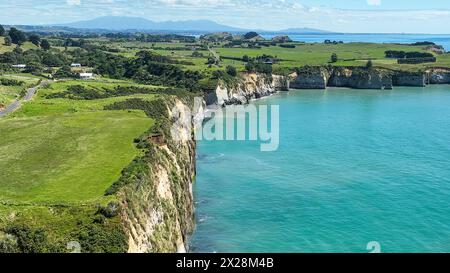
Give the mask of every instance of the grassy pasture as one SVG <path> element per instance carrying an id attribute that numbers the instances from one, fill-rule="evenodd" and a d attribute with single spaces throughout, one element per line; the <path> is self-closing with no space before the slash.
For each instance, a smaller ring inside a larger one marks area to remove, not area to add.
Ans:
<path id="1" fill-rule="evenodd" d="M 0 54 L 4 54 L 3 53 L 12 51 L 17 45 L 13 44 L 10 46 L 6 46 L 4 43 L 4 41 L 5 37 L 0 37 Z M 27 41 L 20 47 L 24 50 L 34 49 L 37 49 L 38 47 L 30 42 Z"/>
<path id="2" fill-rule="evenodd" d="M 71 100 L 62 98 L 52 99 L 47 99 L 46 96 L 53 93 L 64 92 L 70 85 L 81 85 L 90 88 L 104 88 L 111 89 L 117 86 L 131 86 L 153 88 L 155 86 L 141 85 L 133 84 L 127 81 L 103 79 L 98 81 L 88 81 L 72 80 L 53 83 L 48 87 L 40 90 L 39 91 L 35 99 L 31 102 L 24 104 L 21 109 L 13 113 L 11 117 L 30 117 L 54 115 L 69 113 L 100 111 L 107 105 L 130 98 L 154 99 L 156 95 L 150 94 L 138 94 L 120 97 L 113 97 L 95 100 Z"/>
<path id="3" fill-rule="evenodd" d="M 80 113 L 41 117 L 6 119 L 0 121 L 0 170 L 0 200 L 15 202 L 47 202 L 51 203 L 82 202 L 92 201 L 102 198 L 104 192 L 119 176 L 121 171 L 134 157 L 138 151 L 134 148 L 133 139 L 148 129 L 153 122 L 141 112 L 120 112 L 100 111 L 94 112 Z"/>
<path id="4" fill-rule="evenodd" d="M 411 65 L 398 65 L 395 59 L 391 59 L 385 58 L 385 51 L 390 50 L 427 52 L 424 46 L 417 46 L 394 44 L 351 43 L 343 44 L 322 44 L 316 43 L 300 44 L 296 43 L 296 48 L 283 48 L 278 46 L 262 47 L 261 49 L 241 48 L 213 48 L 221 56 L 240 58 L 245 55 L 252 57 L 260 56 L 264 54 L 278 57 L 283 60 L 274 66 L 276 68 L 289 68 L 307 65 L 322 65 L 330 63 L 330 58 L 332 53 L 336 53 L 340 60 L 332 65 L 343 66 L 364 66 L 369 59 L 373 60 L 374 65 L 390 68 L 410 70 L 423 68 L 429 66 L 448 66 L 450 63 L 450 54 L 437 55 L 438 62 L 433 64 Z"/>

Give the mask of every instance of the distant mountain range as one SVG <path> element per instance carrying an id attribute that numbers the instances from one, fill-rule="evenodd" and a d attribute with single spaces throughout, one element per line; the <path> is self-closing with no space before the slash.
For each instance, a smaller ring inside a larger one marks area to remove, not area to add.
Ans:
<path id="1" fill-rule="evenodd" d="M 104 16 L 106 17 L 101 17 L 90 20 L 54 25 L 57 26 L 68 27 L 80 29 L 99 29 L 119 31 L 135 30 L 156 31 L 190 31 L 213 32 L 223 31 L 236 32 L 241 32 L 246 30 L 219 24 L 213 21 L 207 20 L 197 20 L 175 21 L 156 22 L 142 18 L 134 17 Z"/>
<path id="2" fill-rule="evenodd" d="M 105 16 L 90 20 L 61 24 L 51 25 L 58 27 L 66 27 L 80 29 L 96 29 L 118 31 L 130 31 L 134 30 L 149 31 L 155 31 L 159 32 L 163 31 L 182 32 L 180 31 L 201 32 L 239 32 L 241 33 L 251 31 L 247 29 L 238 28 L 220 24 L 210 20 L 197 20 L 175 21 L 171 21 L 157 22 L 142 18 L 136 17 L 110 16 Z M 259 32 L 272 33 L 310 34 L 314 33 L 321 34 L 330 32 L 322 30 L 307 28 L 293 28 L 279 31 L 269 31 L 259 30 Z"/>

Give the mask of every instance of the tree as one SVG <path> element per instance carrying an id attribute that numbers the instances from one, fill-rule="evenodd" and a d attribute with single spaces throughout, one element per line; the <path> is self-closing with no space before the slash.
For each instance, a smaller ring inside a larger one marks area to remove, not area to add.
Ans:
<path id="1" fill-rule="evenodd" d="M 9 35 L 11 38 L 12 43 L 16 44 L 21 45 L 26 41 L 26 37 L 24 33 L 13 27 L 9 30 Z"/>
<path id="2" fill-rule="evenodd" d="M 338 57 L 336 53 L 333 53 L 331 56 L 331 61 L 332 63 L 336 63 L 338 61 Z"/>
<path id="3" fill-rule="evenodd" d="M 233 66 L 230 65 L 226 67 L 226 73 L 229 75 L 234 77 L 237 76 L 237 69 Z"/>
<path id="4" fill-rule="evenodd" d="M 13 49 L 13 53 L 15 53 L 17 55 L 21 55 L 23 54 L 23 50 L 19 47 L 21 46 L 17 46 Z"/>
<path id="5" fill-rule="evenodd" d="M 41 41 L 41 39 L 39 35 L 33 34 L 31 35 L 30 35 L 28 39 L 29 39 L 30 42 L 37 46 L 39 46 Z"/>
<path id="6" fill-rule="evenodd" d="M 41 73 L 42 73 L 43 69 L 42 65 L 40 63 L 36 62 L 30 62 L 32 63 L 28 63 L 25 72 L 27 73 L 31 73 L 37 75 Z"/>
<path id="7" fill-rule="evenodd" d="M 372 60 L 369 60 L 366 65 L 367 70 L 368 69 L 371 69 L 373 67 L 373 63 Z"/>
<path id="8" fill-rule="evenodd" d="M 7 46 L 11 46 L 12 44 L 11 38 L 8 36 L 6 36 L 4 40 L 4 45 Z"/>
<path id="9" fill-rule="evenodd" d="M 0 36 L 4 36 L 6 32 L 3 26 L 1 24 L 0 26 Z"/>
<path id="10" fill-rule="evenodd" d="M 272 65 L 266 64 L 259 62 L 248 62 L 245 66 L 246 71 L 251 72 L 263 73 L 264 74 L 271 75 L 273 71 Z"/>
<path id="11" fill-rule="evenodd" d="M 62 66 L 55 74 L 54 76 L 57 78 L 75 78 L 77 75 L 74 73 L 72 71 L 70 67 L 66 65 L 67 66 Z"/>
<path id="12" fill-rule="evenodd" d="M 245 40 L 249 40 L 254 38 L 259 37 L 259 34 L 255 32 L 249 32 L 245 34 L 244 37 Z"/>
<path id="13" fill-rule="evenodd" d="M 216 64 L 216 58 L 209 56 L 211 57 L 208 57 L 207 65 L 208 63 L 208 65 L 212 65 Z"/>
<path id="14" fill-rule="evenodd" d="M 43 50 L 48 50 L 52 47 L 51 46 L 48 40 L 44 39 L 42 40 L 40 45 Z"/>

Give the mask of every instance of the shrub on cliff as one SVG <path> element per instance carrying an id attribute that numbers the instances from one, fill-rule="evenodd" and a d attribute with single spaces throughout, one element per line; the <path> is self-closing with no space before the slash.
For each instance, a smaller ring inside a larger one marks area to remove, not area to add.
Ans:
<path id="1" fill-rule="evenodd" d="M 52 247 L 50 247 L 45 230 L 41 229 L 31 229 L 30 227 L 22 225 L 15 226 L 10 226 L 5 229 L 6 233 L 15 238 L 15 248 L 21 253 L 45 253 L 52 252 Z"/>
<path id="2" fill-rule="evenodd" d="M 246 71 L 249 72 L 257 73 L 268 74 L 266 75 L 272 74 L 273 70 L 272 66 L 268 64 L 257 62 L 248 62 L 245 67 Z"/>
<path id="3" fill-rule="evenodd" d="M 311 66 L 305 65 L 305 66 L 297 68 L 296 69 L 296 73 L 299 75 L 312 76 L 317 75 L 321 75 L 322 73 L 322 68 L 318 66 Z"/>
<path id="4" fill-rule="evenodd" d="M 237 70 L 234 66 L 228 65 L 230 66 L 227 66 L 226 70 L 227 74 L 233 77 L 236 77 L 237 75 Z"/>

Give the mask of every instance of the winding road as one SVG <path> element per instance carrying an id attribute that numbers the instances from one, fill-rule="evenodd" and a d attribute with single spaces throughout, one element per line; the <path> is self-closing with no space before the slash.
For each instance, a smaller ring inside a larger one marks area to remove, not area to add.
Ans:
<path id="1" fill-rule="evenodd" d="M 220 55 L 211 48 L 208 45 L 207 47 L 208 51 L 212 54 L 216 61 L 216 64 L 219 64 L 220 62 Z"/>
<path id="2" fill-rule="evenodd" d="M 0 118 L 4 117 L 13 112 L 21 107 L 22 103 L 23 102 L 27 102 L 31 100 L 36 93 L 39 88 L 47 86 L 49 83 L 49 81 L 42 81 L 40 84 L 34 87 L 27 89 L 25 96 L 22 101 L 18 100 L 15 101 L 10 104 L 0 111 Z"/>

